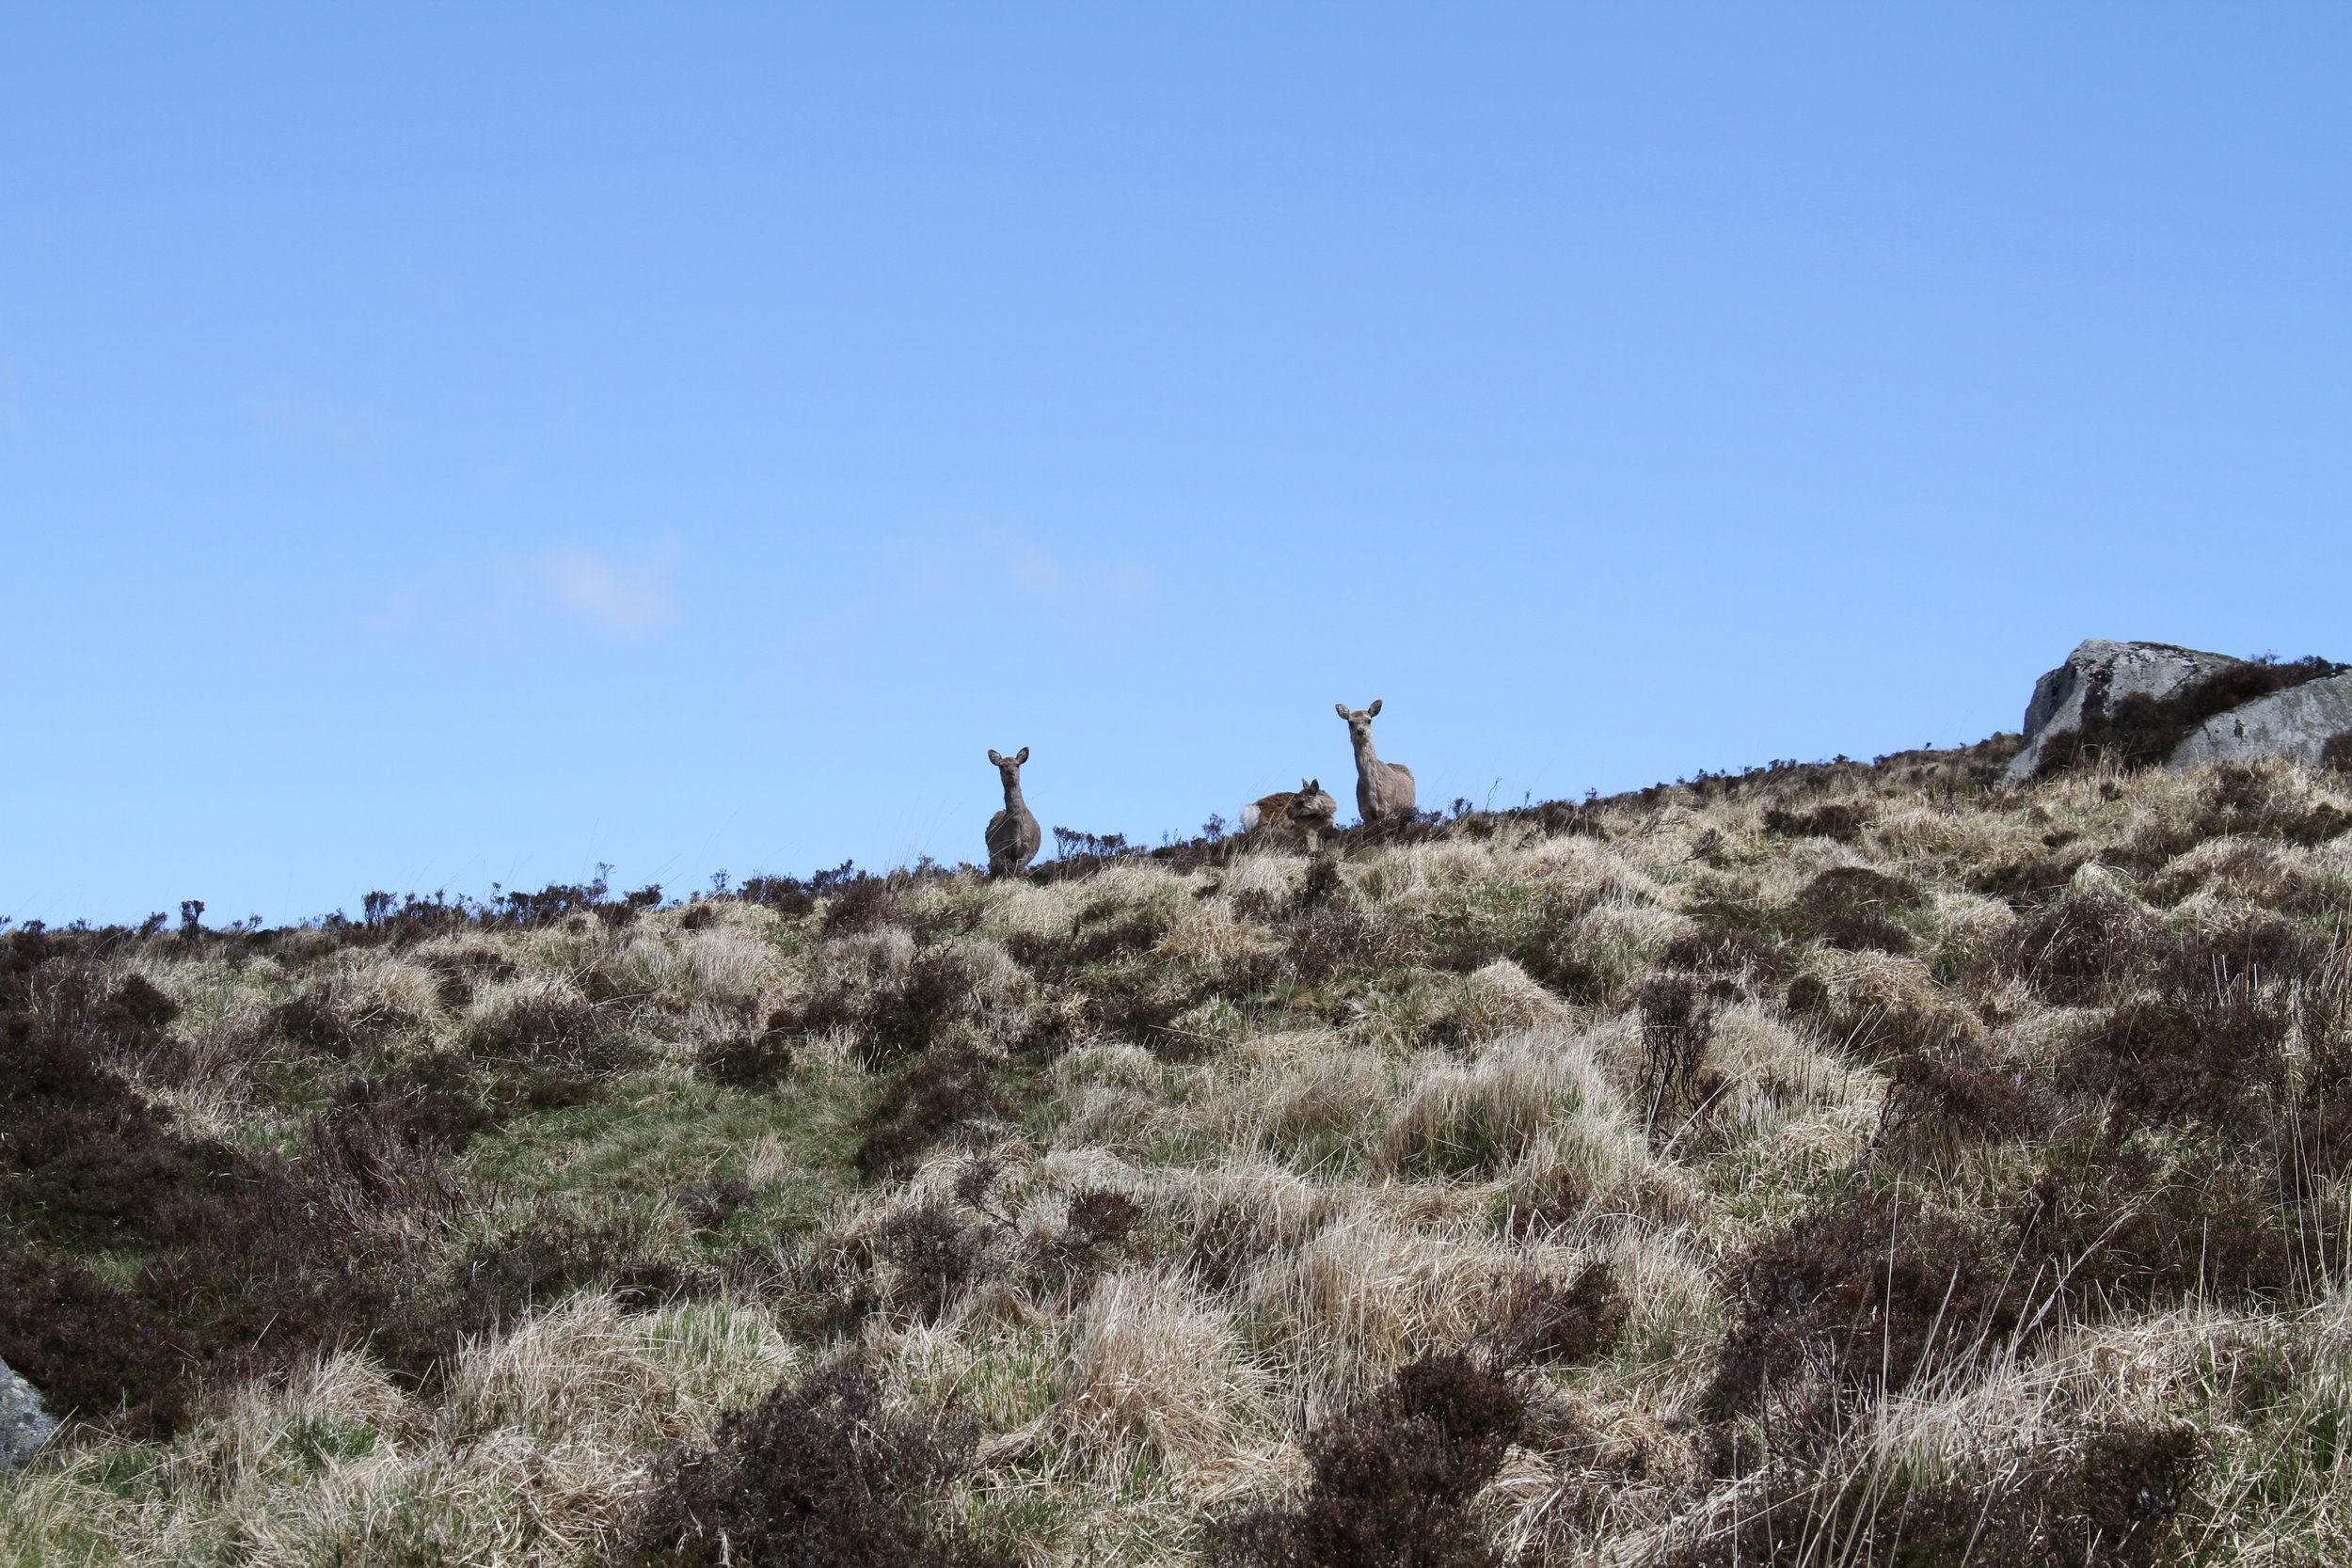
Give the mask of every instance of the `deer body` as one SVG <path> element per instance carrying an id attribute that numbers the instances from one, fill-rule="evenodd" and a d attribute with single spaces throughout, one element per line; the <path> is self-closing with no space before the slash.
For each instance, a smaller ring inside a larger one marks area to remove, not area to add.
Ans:
<path id="1" fill-rule="evenodd" d="M 1020 770 L 1030 755 L 1026 746 L 1009 759 L 990 749 L 989 760 L 997 767 L 1003 785 L 1005 805 L 990 820 L 985 833 L 990 877 L 1017 876 L 1023 872 L 1041 847 L 1041 834 L 1039 823 L 1025 803 L 1020 782 Z"/>
<path id="2" fill-rule="evenodd" d="M 1416 791 L 1412 772 L 1405 766 L 1382 761 L 1375 752 L 1372 733 L 1372 721 L 1381 711 L 1381 700 L 1375 700 L 1366 710 L 1350 710 L 1343 702 L 1334 705 L 1348 726 L 1358 768 L 1357 800 L 1362 821 L 1367 825 L 1410 816 L 1415 810 Z"/>
<path id="3" fill-rule="evenodd" d="M 1302 843 L 1311 854 L 1319 850 L 1323 834 L 1331 832 L 1338 803 L 1315 780 L 1305 780 L 1299 791 L 1278 792 L 1252 802 L 1242 809 L 1242 825 L 1252 839 L 1274 843 Z"/>

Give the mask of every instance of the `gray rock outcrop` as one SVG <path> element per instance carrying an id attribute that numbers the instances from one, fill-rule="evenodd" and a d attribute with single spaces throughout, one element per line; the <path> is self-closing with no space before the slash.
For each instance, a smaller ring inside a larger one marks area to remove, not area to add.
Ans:
<path id="1" fill-rule="evenodd" d="M 2175 768 L 2276 755 L 2316 766 L 2323 760 L 2322 752 L 2330 737 L 2352 733 L 2352 674 L 2342 674 L 2292 687 L 2248 702 L 2209 720 L 2181 742 L 2169 758 L 2166 766 Z"/>
<path id="2" fill-rule="evenodd" d="M 9 1369 L 5 1362 L 0 1362 L 0 1477 L 21 1470 L 56 1426 L 55 1418 L 48 1413 L 37 1390 Z"/>
<path id="3" fill-rule="evenodd" d="M 2025 747 L 2005 771 L 2004 783 L 2020 784 L 2033 777 L 2050 742 L 2082 728 L 2087 701 L 2105 707 L 2131 695 L 2142 695 L 2160 700 L 2245 661 L 2222 655 L 2159 643 L 2092 639 L 2081 642 L 2061 666 L 2039 678 L 2024 721 Z"/>

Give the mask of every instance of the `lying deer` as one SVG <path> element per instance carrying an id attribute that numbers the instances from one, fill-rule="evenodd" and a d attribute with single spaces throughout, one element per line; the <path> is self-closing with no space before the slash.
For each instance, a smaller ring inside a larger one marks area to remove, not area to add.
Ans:
<path id="1" fill-rule="evenodd" d="M 1242 828 L 1253 840 L 1274 844 L 1302 843 L 1311 854 L 1319 850 L 1323 835 L 1332 831 L 1338 802 L 1315 780 L 1304 780 L 1299 791 L 1275 793 L 1244 806 L 1241 816 Z"/>

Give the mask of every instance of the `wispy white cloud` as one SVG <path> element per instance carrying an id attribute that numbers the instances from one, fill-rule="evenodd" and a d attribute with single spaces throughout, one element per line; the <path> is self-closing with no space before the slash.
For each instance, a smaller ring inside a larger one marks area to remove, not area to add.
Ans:
<path id="1" fill-rule="evenodd" d="M 1010 596 L 1076 611 L 1134 604 L 1151 596 L 1155 584 L 1148 568 L 1132 562 L 1103 562 L 1069 560 L 1034 543 L 998 531 L 980 531 L 946 538 L 899 542 L 894 548 L 915 591 L 936 596 L 977 594 L 1000 600 Z"/>
<path id="2" fill-rule="evenodd" d="M 577 544 L 559 545 L 522 562 L 523 579 L 561 612 L 604 636 L 626 640 L 639 640 L 683 619 L 672 576 L 683 553 L 677 541 L 670 539 L 625 557 L 604 554 Z"/>
<path id="3" fill-rule="evenodd" d="M 684 622 L 685 612 L 674 577 L 686 553 L 680 540 L 669 536 L 634 549 L 600 549 L 569 541 L 525 556 L 499 558 L 469 567 L 447 566 L 420 580 L 395 586 L 384 595 L 368 623 L 380 635 L 442 634 L 510 643 L 550 620 L 615 642 L 640 642 Z"/>

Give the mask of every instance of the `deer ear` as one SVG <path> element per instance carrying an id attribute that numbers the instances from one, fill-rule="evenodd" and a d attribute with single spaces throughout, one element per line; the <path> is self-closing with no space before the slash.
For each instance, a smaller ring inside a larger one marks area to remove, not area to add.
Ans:
<path id="1" fill-rule="evenodd" d="M 1029 758 L 1030 749 L 1025 745 L 1014 759 L 1016 765 L 1025 765 Z"/>
<path id="2" fill-rule="evenodd" d="M 1345 720 L 1350 719 L 1350 711 L 1344 703 L 1335 703 L 1335 709 L 1340 717 Z"/>
<path id="3" fill-rule="evenodd" d="M 1376 717 L 1381 710 L 1382 703 L 1380 699 L 1375 699 L 1365 711 L 1368 717 Z"/>
<path id="4" fill-rule="evenodd" d="M 989 759 L 993 764 L 1002 767 L 1005 763 L 1006 759 L 999 754 L 993 747 L 987 753 Z"/>

